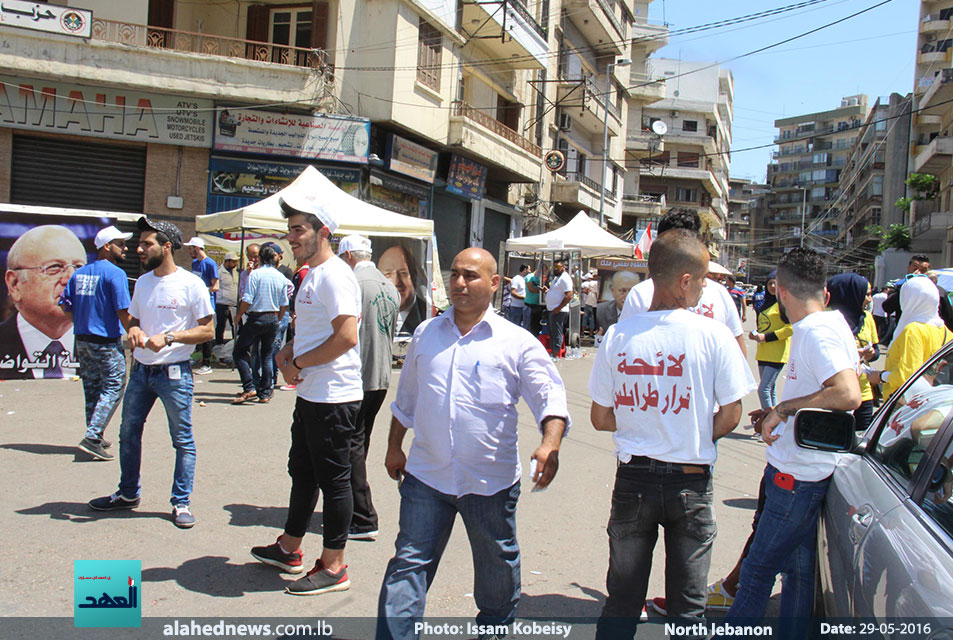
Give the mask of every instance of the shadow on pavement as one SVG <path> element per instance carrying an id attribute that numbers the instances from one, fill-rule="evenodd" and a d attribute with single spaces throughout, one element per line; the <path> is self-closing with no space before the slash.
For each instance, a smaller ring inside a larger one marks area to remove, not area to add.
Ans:
<path id="1" fill-rule="evenodd" d="M 167 520 L 171 517 L 168 512 L 156 512 L 133 510 L 127 510 L 107 512 L 98 512 L 93 510 L 84 502 L 49 502 L 38 506 L 14 511 L 23 515 L 47 515 L 53 520 L 63 520 L 83 523 L 106 519 L 129 518 L 159 518 Z"/>
<path id="2" fill-rule="evenodd" d="M 229 526 L 245 527 L 260 526 L 278 529 L 283 529 L 287 515 L 287 507 L 268 507 L 245 504 L 227 504 L 222 508 L 231 514 Z M 321 533 L 323 524 L 323 514 L 316 510 L 309 524 L 308 531 L 314 533 Z"/>
<path id="3" fill-rule="evenodd" d="M 524 592 L 520 598 L 518 612 L 519 618 L 541 618 L 554 621 L 576 622 L 580 618 L 597 618 L 601 612 L 606 596 L 599 590 L 582 586 L 577 583 L 571 583 L 586 597 L 572 597 L 561 594 L 551 594 L 531 595 Z M 558 617 L 552 614 L 559 611 Z"/>
<path id="4" fill-rule="evenodd" d="M 12 450 L 41 455 L 73 455 L 78 460 L 88 460 L 93 458 L 87 454 L 82 452 L 75 446 L 59 445 L 35 443 L 9 443 L 0 445 L 0 449 Z"/>
<path id="5" fill-rule="evenodd" d="M 162 567 L 143 569 L 141 575 L 143 582 L 153 582 L 174 581 L 184 589 L 217 597 L 240 597 L 248 593 L 282 591 L 287 584 L 300 577 L 282 573 L 277 569 L 254 561 L 249 555 L 249 562 L 244 564 L 231 564 L 226 557 L 205 556 L 186 561 L 176 568 Z"/>
<path id="6" fill-rule="evenodd" d="M 730 498 L 722 501 L 724 505 L 734 508 L 756 510 L 758 503 L 758 498 Z"/>

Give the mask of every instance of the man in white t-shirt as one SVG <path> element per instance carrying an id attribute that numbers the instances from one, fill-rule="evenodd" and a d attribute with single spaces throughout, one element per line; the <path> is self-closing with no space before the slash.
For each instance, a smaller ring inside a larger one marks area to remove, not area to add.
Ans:
<path id="1" fill-rule="evenodd" d="M 93 510 L 106 511 L 136 508 L 140 503 L 140 472 L 144 423 L 157 398 L 161 400 L 166 410 L 172 442 L 176 452 L 171 501 L 173 522 L 178 528 L 190 528 L 196 523 L 190 508 L 196 455 L 192 429 L 191 412 L 194 383 L 190 357 L 195 345 L 211 340 L 214 336 L 214 309 L 206 285 L 199 277 L 175 265 L 173 253 L 182 247 L 181 233 L 173 223 L 142 218 L 137 222 L 140 233 L 137 251 L 146 273 L 137 280 L 128 311 L 131 317 L 128 333 L 134 360 L 123 402 L 120 432 L 120 454 L 121 476 L 118 492 L 89 501 L 89 505 Z"/>
<path id="2" fill-rule="evenodd" d="M 704 317 L 714 318 L 729 327 L 743 354 L 747 354 L 743 333 L 742 323 L 733 300 L 725 287 L 711 279 L 707 279 L 706 285 L 698 302 L 688 309 Z M 648 278 L 631 288 L 619 317 L 620 321 L 635 313 L 645 312 L 649 307 L 653 298 L 654 286 L 652 279 Z M 671 229 L 686 229 L 697 234 L 701 227 L 701 221 L 696 212 L 684 209 L 672 209 L 660 219 L 658 227 L 659 235 Z"/>
<path id="3" fill-rule="evenodd" d="M 313 595 L 349 589 L 350 583 L 343 557 L 353 512 L 353 498 L 351 488 L 350 443 L 354 435 L 363 392 L 358 334 L 362 305 L 360 286 L 350 266 L 333 253 L 329 240 L 337 226 L 337 213 L 326 208 L 317 194 L 286 196 L 279 201 L 289 229 L 287 238 L 297 263 L 310 265 L 295 297 L 295 336 L 277 354 L 276 361 L 287 384 L 297 386 L 297 398 L 292 422 L 288 469 L 292 484 L 285 529 L 274 544 L 252 548 L 251 554 L 259 561 L 295 574 L 303 571 L 301 544 L 314 511 L 319 493 L 323 494 L 323 549 L 311 572 L 286 587 L 286 592 L 295 595 Z"/>
<path id="4" fill-rule="evenodd" d="M 508 319 L 520 326 L 528 329 L 529 323 L 529 309 L 526 304 L 525 300 L 526 294 L 526 287 L 525 276 L 529 273 L 530 267 L 525 263 L 520 265 L 518 274 L 512 278 L 509 286 L 511 299 L 509 308 Z"/>
<path id="5" fill-rule="evenodd" d="M 735 349 L 733 337 L 723 324 L 686 310 L 696 305 L 706 285 L 709 254 L 694 232 L 678 229 L 659 234 L 649 257 L 649 271 L 656 284 L 650 309 L 610 326 L 595 358 L 589 384 L 592 401 L 590 419 L 597 430 L 613 432 L 618 464 L 608 529 L 610 554 L 606 600 L 597 629 L 597 638 L 632 637 L 644 603 L 659 524 L 665 528 L 666 590 L 669 617 L 701 620 L 704 615 L 711 548 L 716 534 L 713 507 L 711 470 L 717 455 L 715 442 L 736 427 L 742 414 L 741 399 L 756 387 L 745 358 Z"/>
<path id="6" fill-rule="evenodd" d="M 852 411 L 862 403 L 857 372 L 859 362 L 855 339 L 842 315 L 834 311 L 825 311 L 827 269 L 821 255 L 807 248 L 795 248 L 781 258 L 777 271 L 777 296 L 793 326 L 786 382 L 780 404 L 767 410 L 753 412 L 752 418 L 758 420 L 762 438 L 769 446 L 766 451 L 767 464 L 762 481 L 765 499 L 750 549 L 742 564 L 738 593 L 724 620 L 761 619 L 778 573 L 783 574 L 780 616 L 798 624 L 809 622 L 814 599 L 817 519 L 837 460 L 836 454 L 799 448 L 795 442 L 792 418 L 800 408 Z M 807 634 L 793 630 L 797 638 Z"/>
<path id="7" fill-rule="evenodd" d="M 548 287 L 542 287 L 545 297 L 545 302 L 548 314 L 548 326 L 551 354 L 553 358 L 558 358 L 562 347 L 569 318 L 569 310 L 568 306 L 572 298 L 573 290 L 573 282 L 565 267 L 565 263 L 561 260 L 555 260 L 553 266 L 553 278 Z"/>

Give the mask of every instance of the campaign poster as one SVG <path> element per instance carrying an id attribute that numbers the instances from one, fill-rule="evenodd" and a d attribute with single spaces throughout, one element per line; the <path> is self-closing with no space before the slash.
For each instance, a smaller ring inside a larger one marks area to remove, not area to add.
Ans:
<path id="1" fill-rule="evenodd" d="M 78 363 L 75 358 L 72 320 L 58 304 L 60 295 L 75 270 L 96 259 L 97 254 L 93 241 L 97 232 L 104 227 L 117 224 L 115 219 L 103 216 L 48 215 L 6 211 L 0 205 L 0 380 L 67 378 L 78 374 Z"/>

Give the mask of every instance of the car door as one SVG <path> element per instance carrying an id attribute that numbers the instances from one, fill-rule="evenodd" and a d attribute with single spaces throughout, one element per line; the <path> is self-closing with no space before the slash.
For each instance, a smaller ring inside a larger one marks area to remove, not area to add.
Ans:
<path id="1" fill-rule="evenodd" d="M 879 410 L 867 434 L 862 455 L 849 454 L 836 470 L 825 506 L 819 543 L 819 560 L 826 615 L 884 618 L 889 617 L 950 617 L 953 606 L 953 531 L 953 478 L 949 472 L 953 453 L 953 383 L 948 366 L 951 349 L 943 349 Z"/>

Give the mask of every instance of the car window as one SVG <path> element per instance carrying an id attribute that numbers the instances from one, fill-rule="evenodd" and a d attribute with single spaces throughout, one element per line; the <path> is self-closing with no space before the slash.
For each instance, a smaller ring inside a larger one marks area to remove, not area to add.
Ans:
<path id="1" fill-rule="evenodd" d="M 930 444 L 947 416 L 953 409 L 953 366 L 949 357 L 939 359 L 915 378 L 902 396 L 898 396 L 886 410 L 890 412 L 881 420 L 873 449 L 873 457 L 881 461 L 885 468 L 908 490 L 912 489 L 912 479 Z"/>
<path id="2" fill-rule="evenodd" d="M 951 442 L 937 464 L 931 475 L 928 486 L 921 505 L 924 511 L 929 515 L 932 520 L 953 537 L 953 475 L 951 475 L 951 465 L 953 465 L 953 442 Z"/>

